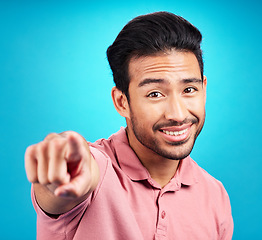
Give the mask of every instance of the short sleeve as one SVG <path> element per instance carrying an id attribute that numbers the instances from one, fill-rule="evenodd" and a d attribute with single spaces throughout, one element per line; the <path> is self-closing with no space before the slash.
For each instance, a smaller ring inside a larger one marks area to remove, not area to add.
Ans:
<path id="1" fill-rule="evenodd" d="M 233 235 L 233 231 L 234 225 L 232 215 L 230 200 L 228 195 L 225 189 L 224 190 L 223 196 L 224 200 L 224 209 L 225 209 L 224 213 L 225 215 L 224 220 L 221 225 L 220 230 L 220 240 L 231 240 Z"/>

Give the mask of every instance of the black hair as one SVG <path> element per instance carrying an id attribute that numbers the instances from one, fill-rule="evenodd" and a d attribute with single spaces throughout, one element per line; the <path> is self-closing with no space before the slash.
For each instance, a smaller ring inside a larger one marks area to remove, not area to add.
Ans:
<path id="1" fill-rule="evenodd" d="M 130 59 L 135 56 L 139 57 L 144 56 L 148 56 L 156 54 L 160 52 L 166 52 L 174 49 L 180 51 L 190 51 L 195 55 L 198 61 L 201 73 L 202 81 L 203 79 L 203 64 L 202 51 L 200 45 L 202 40 L 202 36 L 199 30 L 189 22 L 180 16 L 167 12 L 156 12 L 150 14 L 138 16 L 126 24 L 123 29 L 122 29 L 113 43 L 107 50 L 107 56 L 113 75 L 114 80 L 116 87 L 126 95 L 129 101 L 129 97 L 128 90 L 130 81 L 128 69 Z"/>

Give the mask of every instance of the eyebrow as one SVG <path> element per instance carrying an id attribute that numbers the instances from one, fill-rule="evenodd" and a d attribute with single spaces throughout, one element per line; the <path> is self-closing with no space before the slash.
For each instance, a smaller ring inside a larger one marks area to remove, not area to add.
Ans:
<path id="1" fill-rule="evenodd" d="M 202 79 L 196 78 L 191 78 L 187 79 L 183 79 L 182 82 L 185 83 L 201 83 L 204 81 Z"/>
<path id="2" fill-rule="evenodd" d="M 167 81 L 163 79 L 154 79 L 148 78 L 146 79 L 145 79 L 139 83 L 138 87 L 142 87 L 142 86 L 154 83 L 163 83 Z"/>
<path id="3" fill-rule="evenodd" d="M 138 84 L 138 87 L 142 87 L 149 84 L 156 83 L 168 83 L 168 81 L 164 79 L 157 79 L 151 78 L 147 78 L 145 79 Z M 201 83 L 203 82 L 202 79 L 196 78 L 188 78 L 186 79 L 182 79 L 181 82 L 186 84 L 191 83 Z"/>

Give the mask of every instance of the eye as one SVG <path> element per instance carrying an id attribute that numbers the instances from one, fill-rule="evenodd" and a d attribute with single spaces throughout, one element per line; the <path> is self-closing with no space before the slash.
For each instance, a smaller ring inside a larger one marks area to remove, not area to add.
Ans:
<path id="1" fill-rule="evenodd" d="M 187 87 L 184 91 L 184 93 L 188 94 L 193 93 L 196 91 L 197 91 L 197 89 L 193 87 Z"/>
<path id="2" fill-rule="evenodd" d="M 164 96 L 159 92 L 152 92 L 148 94 L 147 97 L 152 98 L 158 98 L 162 96 Z"/>

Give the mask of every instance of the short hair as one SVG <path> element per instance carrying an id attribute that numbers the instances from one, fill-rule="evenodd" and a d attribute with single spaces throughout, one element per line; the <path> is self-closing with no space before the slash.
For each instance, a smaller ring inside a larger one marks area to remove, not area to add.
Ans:
<path id="1" fill-rule="evenodd" d="M 128 92 L 130 80 L 129 73 L 129 62 L 132 57 L 137 57 L 154 55 L 160 52 L 166 52 L 174 49 L 180 51 L 191 51 L 197 58 L 199 65 L 202 79 L 203 81 L 203 60 L 201 46 L 202 36 L 199 30 L 189 22 L 180 16 L 167 12 L 157 12 L 149 14 L 138 16 L 126 24 L 120 32 L 111 46 L 108 47 L 107 52 L 107 56 L 113 75 L 113 77 L 116 87 L 126 95 L 129 101 L 129 94 Z"/>

